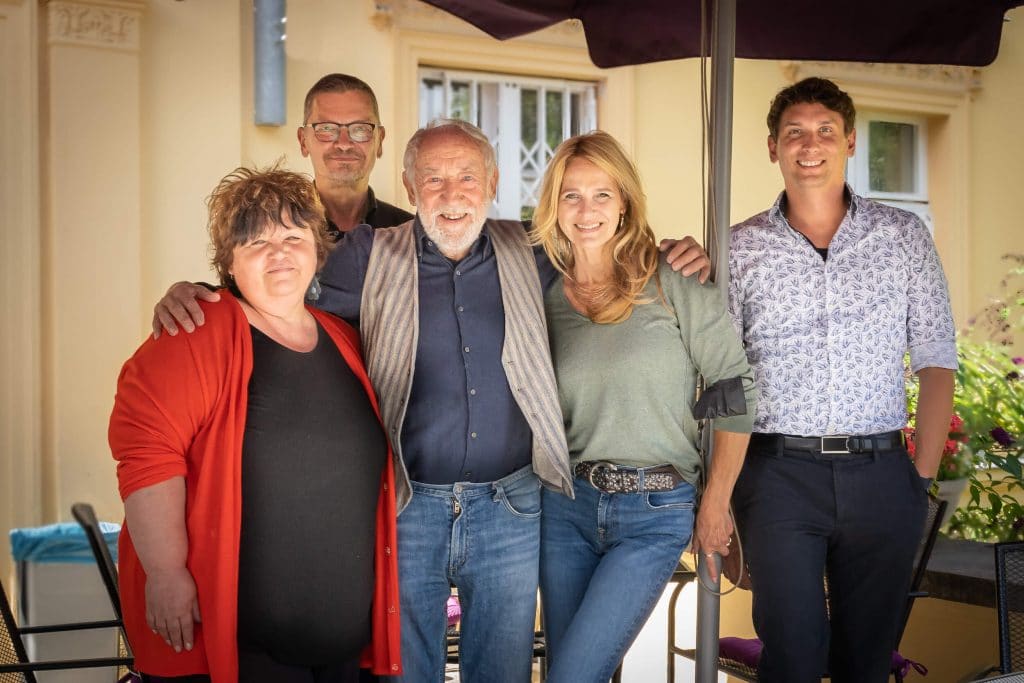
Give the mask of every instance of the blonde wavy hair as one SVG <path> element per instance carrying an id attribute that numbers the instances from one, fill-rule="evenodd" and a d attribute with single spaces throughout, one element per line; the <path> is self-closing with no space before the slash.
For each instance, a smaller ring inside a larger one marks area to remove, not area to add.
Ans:
<path id="1" fill-rule="evenodd" d="M 575 280 L 575 260 L 571 244 L 558 225 L 558 208 L 564 175 L 570 161 L 579 158 L 589 161 L 606 173 L 614 180 L 622 196 L 625 210 L 622 221 L 615 234 L 612 246 L 613 274 L 609 282 L 596 287 L 576 287 L 584 292 L 588 318 L 597 323 L 617 323 L 628 319 L 635 305 L 649 303 L 653 300 L 641 294 L 653 276 L 658 287 L 659 298 L 663 299 L 657 273 L 659 253 L 653 232 L 647 220 L 646 199 L 636 167 L 620 144 L 606 132 L 594 131 L 567 139 L 556 150 L 545 172 L 530 234 L 531 243 L 542 247 L 557 270 L 570 280 Z"/>

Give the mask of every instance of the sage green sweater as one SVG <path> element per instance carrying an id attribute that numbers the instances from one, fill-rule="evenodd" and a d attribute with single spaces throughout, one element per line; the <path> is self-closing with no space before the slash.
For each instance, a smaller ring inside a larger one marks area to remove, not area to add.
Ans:
<path id="1" fill-rule="evenodd" d="M 697 424 L 692 415 L 697 374 L 702 373 L 708 386 L 721 379 L 743 376 L 747 414 L 714 420 L 714 429 L 750 433 L 756 408 L 752 373 L 717 288 L 680 276 L 663 262 L 659 266 L 659 274 L 668 305 L 660 302 L 653 277 L 644 293 L 654 301 L 634 307 L 628 320 L 615 324 L 597 324 L 576 312 L 565 297 L 562 278 L 556 281 L 546 292 L 545 303 L 552 354 L 572 464 L 599 459 L 638 468 L 667 463 L 674 465 L 686 481 L 696 483 L 700 464 L 696 444 Z"/>

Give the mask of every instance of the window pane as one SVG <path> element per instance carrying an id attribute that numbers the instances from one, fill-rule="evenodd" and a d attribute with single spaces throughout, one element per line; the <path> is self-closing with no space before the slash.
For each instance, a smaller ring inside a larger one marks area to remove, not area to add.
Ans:
<path id="1" fill-rule="evenodd" d="M 537 140 L 537 123 L 538 101 L 538 92 L 534 89 L 523 88 L 521 91 L 521 139 L 524 147 L 528 149 L 532 147 Z"/>
<path id="2" fill-rule="evenodd" d="M 423 78 L 421 81 L 421 96 L 420 100 L 421 116 L 421 125 L 431 120 L 441 117 L 445 115 L 444 106 L 444 94 L 443 81 L 439 79 L 429 78 Z"/>
<path id="3" fill-rule="evenodd" d="M 471 84 L 467 82 L 451 81 L 451 100 L 449 112 L 450 117 L 467 121 L 471 121 L 471 114 L 470 91 Z"/>
<path id="4" fill-rule="evenodd" d="M 546 139 L 547 145 L 553 151 L 563 139 L 562 123 L 562 110 L 563 96 L 561 91 L 548 91 L 546 94 L 546 120 L 547 124 Z"/>
<path id="5" fill-rule="evenodd" d="M 581 134 L 582 104 L 582 99 L 581 95 L 574 92 L 571 96 L 570 132 L 570 136 L 575 136 Z"/>
<path id="6" fill-rule="evenodd" d="M 901 193 L 913 193 L 917 191 L 916 173 L 917 141 L 917 126 L 912 124 L 881 121 L 871 121 L 869 125 L 869 183 L 871 191 Z"/>

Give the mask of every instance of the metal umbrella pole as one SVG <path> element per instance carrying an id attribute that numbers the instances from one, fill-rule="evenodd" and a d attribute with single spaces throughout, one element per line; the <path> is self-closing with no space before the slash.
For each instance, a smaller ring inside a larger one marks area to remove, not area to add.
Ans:
<path id="1" fill-rule="evenodd" d="M 730 200 L 736 7 L 736 0 L 712 0 L 712 9 L 711 150 L 711 177 L 708 189 L 708 224 L 704 234 L 715 237 L 708 246 L 713 265 L 715 282 L 723 299 L 728 293 L 728 254 L 730 219 Z M 717 667 L 720 613 L 721 557 L 716 553 L 710 558 L 701 553 L 697 561 L 698 585 L 696 648 L 696 683 L 714 683 L 717 679 Z M 705 446 L 705 472 L 710 472 L 713 442 L 711 429 L 707 428 Z M 711 581 L 708 572 L 708 562 L 714 563 L 719 579 Z"/>

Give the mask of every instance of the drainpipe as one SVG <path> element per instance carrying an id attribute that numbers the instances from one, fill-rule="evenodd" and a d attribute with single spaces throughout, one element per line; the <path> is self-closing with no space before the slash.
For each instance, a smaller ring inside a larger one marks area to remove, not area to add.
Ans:
<path id="1" fill-rule="evenodd" d="M 285 56 L 286 0 L 254 0 L 254 124 L 262 126 L 283 126 L 286 121 L 285 92 Z"/>

